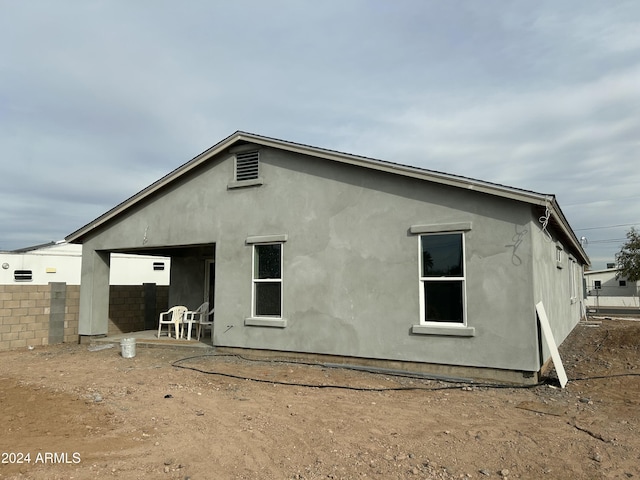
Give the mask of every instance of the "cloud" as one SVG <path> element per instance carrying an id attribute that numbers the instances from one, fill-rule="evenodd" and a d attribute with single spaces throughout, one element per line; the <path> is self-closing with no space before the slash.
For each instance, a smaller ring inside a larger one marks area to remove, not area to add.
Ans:
<path id="1" fill-rule="evenodd" d="M 587 1 L 516 3 L 493 0 L 476 2 L 402 1 L 304 2 L 281 0 L 222 3 L 196 0 L 181 4 L 166 0 L 116 1 L 0 2 L 0 141 L 4 158 L 2 174 L 5 186 L 0 217 L 8 227 L 0 237 L 0 249 L 62 238 L 238 129 L 279 138 L 555 194 L 574 228 L 638 222 L 637 206 L 640 79 L 640 9 L 635 2 L 600 3 Z"/>

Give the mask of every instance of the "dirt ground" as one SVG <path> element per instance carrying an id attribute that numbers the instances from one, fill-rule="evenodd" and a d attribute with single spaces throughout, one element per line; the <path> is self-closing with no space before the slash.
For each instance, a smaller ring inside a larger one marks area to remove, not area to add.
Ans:
<path id="1" fill-rule="evenodd" d="M 188 357 L 201 353 L 191 349 L 137 348 L 136 358 L 122 358 L 119 347 L 92 351 L 85 345 L 61 345 L 0 353 L 0 453 L 0 478 L 43 479 L 145 478 L 174 479 L 423 479 L 486 478 L 561 479 L 640 478 L 640 321 L 604 320 L 597 326 L 579 325 L 559 349 L 570 381 L 564 390 L 555 381 L 531 388 L 466 385 L 310 365 L 257 361 L 229 356 Z"/>

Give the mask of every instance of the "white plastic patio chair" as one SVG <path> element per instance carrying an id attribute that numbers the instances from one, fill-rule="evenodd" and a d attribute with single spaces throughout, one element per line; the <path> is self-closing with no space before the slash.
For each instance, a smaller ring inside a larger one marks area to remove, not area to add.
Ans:
<path id="1" fill-rule="evenodd" d="M 208 326 L 211 328 L 211 340 L 213 344 L 213 326 L 214 322 L 213 318 L 211 318 L 214 313 L 214 308 L 208 310 L 209 305 L 210 304 L 206 303 L 206 308 L 202 312 L 197 323 L 197 340 L 199 341 L 203 330 Z"/>
<path id="2" fill-rule="evenodd" d="M 191 340 L 191 336 L 192 328 L 193 323 L 199 324 L 203 317 L 207 314 L 209 307 L 209 302 L 203 302 L 196 310 L 192 311 L 188 311 L 184 313 L 182 324 L 183 333 L 184 335 L 184 325 L 188 323 L 187 332 L 187 340 Z"/>
<path id="3" fill-rule="evenodd" d="M 189 309 L 185 306 L 174 306 L 166 312 L 162 312 L 159 317 L 159 325 L 157 337 L 160 338 L 162 326 L 167 324 L 168 336 L 171 339 L 171 327 L 173 324 L 174 328 L 176 337 L 177 340 L 181 335 L 181 330 L 180 330 L 183 319 L 184 313 Z"/>

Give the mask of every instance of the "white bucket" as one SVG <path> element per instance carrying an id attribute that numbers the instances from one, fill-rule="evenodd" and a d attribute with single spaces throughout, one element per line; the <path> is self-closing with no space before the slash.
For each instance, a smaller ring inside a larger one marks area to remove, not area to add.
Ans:
<path id="1" fill-rule="evenodd" d="M 135 357 L 136 353 L 136 342 L 135 338 L 123 338 L 120 343 L 121 349 L 121 354 L 123 358 L 131 358 Z"/>

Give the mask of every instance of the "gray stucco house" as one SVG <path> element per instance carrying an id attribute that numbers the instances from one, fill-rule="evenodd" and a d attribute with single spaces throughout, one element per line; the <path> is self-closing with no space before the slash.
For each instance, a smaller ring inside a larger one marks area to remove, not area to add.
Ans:
<path id="1" fill-rule="evenodd" d="M 170 305 L 183 304 L 193 309 L 207 299 L 215 306 L 214 345 L 338 362 L 426 372 L 455 377 L 495 379 L 520 383 L 533 383 L 550 354 L 539 332 L 535 304 L 543 301 L 556 342 L 560 344 L 579 321 L 583 312 L 582 270 L 590 261 L 553 196 L 238 131 L 67 237 L 68 242 L 83 244 L 79 332 L 81 336 L 104 335 L 108 328 L 109 253 L 153 254 L 171 257 Z"/>

